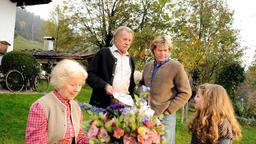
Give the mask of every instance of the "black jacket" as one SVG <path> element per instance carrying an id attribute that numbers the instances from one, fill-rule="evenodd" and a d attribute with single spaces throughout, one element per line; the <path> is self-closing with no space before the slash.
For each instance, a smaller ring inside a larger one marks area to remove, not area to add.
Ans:
<path id="1" fill-rule="evenodd" d="M 102 48 L 96 55 L 92 61 L 89 65 L 87 69 L 88 75 L 87 82 L 92 88 L 93 89 L 90 101 L 89 103 L 92 105 L 97 106 L 95 107 L 105 108 L 111 104 L 111 97 L 105 93 L 105 86 L 108 84 L 112 85 L 113 81 L 114 74 L 117 62 L 116 63 L 117 60 L 113 55 L 109 48 Z M 129 91 L 132 96 L 135 88 L 134 75 L 135 65 L 134 60 L 130 55 L 130 63 L 131 71 L 130 82 Z"/>

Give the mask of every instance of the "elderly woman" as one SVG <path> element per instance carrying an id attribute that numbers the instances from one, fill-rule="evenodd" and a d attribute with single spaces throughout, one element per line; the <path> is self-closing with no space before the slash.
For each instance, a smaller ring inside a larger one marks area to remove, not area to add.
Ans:
<path id="1" fill-rule="evenodd" d="M 59 62 L 52 70 L 50 84 L 54 87 L 54 91 L 51 92 L 43 96 L 33 103 L 30 109 L 27 121 L 26 136 L 26 144 L 34 144 L 38 143 L 43 144 L 50 143 L 48 144 L 57 143 L 89 143 L 83 132 L 81 124 L 83 118 L 81 110 L 78 104 L 73 100 L 78 94 L 83 86 L 88 75 L 84 68 L 76 61 L 66 59 Z"/>
<path id="2" fill-rule="evenodd" d="M 191 89 L 189 84 L 188 77 L 184 69 L 183 65 L 179 63 L 179 62 L 169 58 L 172 49 L 172 45 L 170 36 L 164 35 L 160 35 L 153 40 L 150 47 L 152 52 L 154 56 L 154 60 L 147 63 L 144 68 L 143 73 L 142 80 L 140 81 L 140 85 L 149 88 L 149 101 L 150 107 L 154 110 L 156 114 L 163 114 L 164 116 L 162 122 L 165 126 L 165 134 L 166 144 L 174 144 L 175 139 L 176 111 L 183 107 L 187 102 L 191 95 Z"/>

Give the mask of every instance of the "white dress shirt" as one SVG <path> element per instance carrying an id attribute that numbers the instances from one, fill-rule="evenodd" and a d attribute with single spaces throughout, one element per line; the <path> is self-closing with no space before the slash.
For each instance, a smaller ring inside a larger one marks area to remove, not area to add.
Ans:
<path id="1" fill-rule="evenodd" d="M 114 74 L 113 83 L 113 92 L 116 93 L 122 93 L 129 94 L 129 86 L 130 82 L 131 70 L 129 59 L 129 53 L 127 52 L 124 54 L 123 54 L 119 51 L 115 45 L 113 45 L 110 49 L 112 53 L 117 60 L 117 62 Z"/>

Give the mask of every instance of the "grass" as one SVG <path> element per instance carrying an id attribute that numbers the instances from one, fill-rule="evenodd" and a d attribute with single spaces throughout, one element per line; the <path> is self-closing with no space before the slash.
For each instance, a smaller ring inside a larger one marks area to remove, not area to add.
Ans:
<path id="1" fill-rule="evenodd" d="M 14 40 L 14 45 L 13 50 L 16 51 L 25 50 L 25 49 L 29 50 L 38 49 L 42 50 L 43 48 L 43 44 L 39 42 L 35 41 L 26 40 L 26 39 L 20 36 L 17 36 Z"/>
<path id="2" fill-rule="evenodd" d="M 0 99 L 1 99 L 0 104 L 0 119 L 1 123 L 0 134 L 0 141 L 7 144 L 10 143 L 17 143 L 21 142 L 24 143 L 24 136 L 26 124 L 27 114 L 28 116 L 29 107 L 33 102 L 34 101 L 42 95 L 38 94 L 1 94 Z"/>
<path id="3" fill-rule="evenodd" d="M 0 119 L 1 123 L 0 130 L 0 144 L 16 144 L 25 143 L 25 134 L 26 124 L 29 108 L 32 103 L 44 94 L 30 93 L 22 93 L 24 94 L 18 93 L 0 93 Z M 176 137 L 176 144 L 188 144 L 190 140 L 191 136 L 187 130 L 187 124 L 182 124 L 180 120 L 180 112 L 177 113 Z M 256 131 L 256 127 L 249 126 L 245 124 L 242 124 L 243 137 L 240 142 L 234 142 L 234 144 L 252 144 L 256 143 L 256 139 L 255 135 Z M 90 97 L 91 90 L 86 86 L 79 94 L 76 99 L 81 102 L 88 102 Z"/>
<path id="4" fill-rule="evenodd" d="M 26 123 L 29 110 L 31 104 L 40 97 L 45 94 L 27 93 L 22 94 L 12 93 L 0 93 L 0 120 L 1 124 L 0 129 L 0 144 L 12 144 L 25 143 L 25 135 Z M 76 99 L 82 102 L 87 102 L 89 101 L 90 91 L 87 89 L 82 89 L 82 90 Z"/>

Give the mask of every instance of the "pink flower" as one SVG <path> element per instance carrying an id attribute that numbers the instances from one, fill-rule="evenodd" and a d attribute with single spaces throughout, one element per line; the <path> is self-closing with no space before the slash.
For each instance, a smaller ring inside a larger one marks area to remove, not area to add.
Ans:
<path id="1" fill-rule="evenodd" d="M 154 124 L 152 121 L 146 120 L 145 122 L 144 120 L 144 125 L 149 128 L 151 128 L 155 125 Z"/>
<path id="2" fill-rule="evenodd" d="M 107 121 L 106 120 L 105 125 L 106 125 L 110 127 L 115 127 L 116 126 L 116 122 L 115 119 L 112 119 Z"/>
<path id="3" fill-rule="evenodd" d="M 144 137 L 144 136 L 139 135 L 137 138 L 138 142 L 138 144 L 152 144 L 152 140 Z M 146 135 L 146 137 L 147 137 L 147 136 Z"/>
<path id="4" fill-rule="evenodd" d="M 93 125 L 92 125 L 89 130 L 88 133 L 88 138 L 90 139 L 97 136 L 98 132 L 99 132 L 99 128 L 97 126 Z"/>
<path id="5" fill-rule="evenodd" d="M 114 130 L 114 135 L 113 136 L 118 139 L 120 139 L 124 134 L 124 130 L 120 128 L 118 128 Z"/>
<path id="6" fill-rule="evenodd" d="M 133 137 L 129 134 L 125 134 L 123 139 L 123 143 L 126 144 L 136 144 L 137 143 L 135 138 Z"/>
<path id="7" fill-rule="evenodd" d="M 100 140 L 102 143 L 107 142 L 109 142 L 110 138 L 110 137 L 107 132 L 106 129 L 102 128 L 101 127 L 98 134 L 98 138 L 100 138 Z"/>
<path id="8" fill-rule="evenodd" d="M 151 131 L 148 131 L 147 136 L 148 134 L 148 140 L 149 138 L 151 142 L 152 140 L 152 143 L 159 143 L 160 142 L 160 138 L 161 138 L 159 133 Z"/>
<path id="9" fill-rule="evenodd" d="M 155 133 L 155 135 L 153 137 L 153 143 L 160 143 L 161 139 L 161 137 L 159 133 Z"/>
<path id="10" fill-rule="evenodd" d="M 112 119 L 106 122 L 105 123 L 105 127 L 108 132 L 113 132 L 113 130 L 116 126 L 116 122 L 115 119 Z"/>

